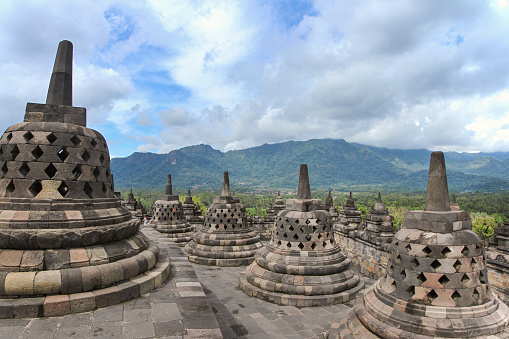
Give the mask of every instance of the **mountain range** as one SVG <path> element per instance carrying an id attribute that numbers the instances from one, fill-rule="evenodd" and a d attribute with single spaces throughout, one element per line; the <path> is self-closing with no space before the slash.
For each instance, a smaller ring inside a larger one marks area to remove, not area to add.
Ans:
<path id="1" fill-rule="evenodd" d="M 163 154 L 136 152 L 126 158 L 112 158 L 111 169 L 114 176 L 116 188 L 164 188 L 167 174 L 171 174 L 173 186 L 177 188 L 196 188 L 220 189 L 222 182 L 223 171 L 228 170 L 231 184 L 236 189 L 296 189 L 300 164 L 304 163 L 308 164 L 311 189 L 362 190 L 406 190 L 417 191 L 426 190 L 429 161 L 431 151 L 426 149 L 414 149 L 410 150 L 382 148 L 347 142 L 342 139 L 313 139 L 306 141 L 291 141 L 223 152 L 204 144 L 186 147 Z M 470 191 L 486 191 L 509 190 L 509 152 L 473 153 L 446 152 L 445 156 L 450 190 L 459 192 Z"/>

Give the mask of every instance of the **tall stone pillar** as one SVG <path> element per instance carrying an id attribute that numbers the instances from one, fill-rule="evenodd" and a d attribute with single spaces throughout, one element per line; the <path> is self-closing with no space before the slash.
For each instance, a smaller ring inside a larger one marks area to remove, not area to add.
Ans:
<path id="1" fill-rule="evenodd" d="M 307 165 L 301 165 L 297 199 L 287 199 L 286 208 L 278 214 L 270 243 L 255 255 L 255 260 L 240 277 L 240 287 L 248 295 L 267 301 L 282 305 L 305 306 L 321 306 L 346 302 L 351 299 L 362 289 L 363 285 L 358 275 L 354 274 L 350 267 L 350 260 L 342 253 L 333 236 L 331 219 L 328 211 L 323 210 L 322 200 L 318 199 L 311 199 Z"/>
<path id="2" fill-rule="evenodd" d="M 433 152 L 431 156 L 426 204 L 425 210 L 407 212 L 401 230 L 397 232 L 390 248 L 390 257 L 385 276 L 377 281 L 373 286 L 359 294 L 351 311 L 332 325 L 328 338 L 430 338 L 434 337 L 463 338 L 484 337 L 504 331 L 509 321 L 509 308 L 492 294 L 489 284 L 483 241 L 471 229 L 471 224 L 468 211 L 450 211 L 444 156 L 442 152 Z"/>

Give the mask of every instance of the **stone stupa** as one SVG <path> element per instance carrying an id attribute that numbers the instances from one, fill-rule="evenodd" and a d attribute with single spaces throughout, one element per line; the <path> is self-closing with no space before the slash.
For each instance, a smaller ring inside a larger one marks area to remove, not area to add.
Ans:
<path id="1" fill-rule="evenodd" d="M 345 204 L 339 213 L 339 223 L 337 226 L 339 231 L 346 233 L 360 229 L 359 226 L 362 222 L 361 211 L 359 211 L 355 205 L 355 201 L 352 196 L 352 192 L 350 192 Z"/>
<path id="2" fill-rule="evenodd" d="M 1 318 L 55 316 L 91 310 L 122 302 L 140 296 L 161 284 L 170 273 L 167 260 L 159 260 L 159 248 L 138 231 L 140 222 L 132 217 L 113 194 L 109 151 L 102 134 L 86 127 L 86 108 L 72 107 L 72 72 L 73 46 L 68 40 L 59 44 L 47 97 L 46 104 L 27 103 L 24 121 L 8 128 L 0 139 L 0 298 Z"/>
<path id="3" fill-rule="evenodd" d="M 207 210 L 203 226 L 192 237 L 191 241 L 186 245 L 185 250 L 189 255 L 188 258 L 191 262 L 207 265 L 224 266 L 241 266 L 250 264 L 253 260 L 256 252 L 261 247 L 260 238 L 248 225 L 245 207 L 240 202 L 239 198 L 231 195 L 229 181 L 228 172 L 225 170 L 223 178 L 222 195 L 214 197 L 213 201 L 209 206 Z"/>
<path id="4" fill-rule="evenodd" d="M 194 227 L 185 220 L 183 214 L 182 204 L 179 199 L 179 195 L 173 195 L 172 188 L 171 175 L 168 173 L 166 185 L 165 194 L 159 197 L 155 203 L 153 209 L 153 215 L 151 220 L 148 224 L 149 227 L 152 227 L 163 234 L 181 247 L 190 241 L 191 237 L 194 232 Z"/>
<path id="5" fill-rule="evenodd" d="M 335 241 L 332 230 L 332 223 L 328 211 L 324 210 L 321 199 L 311 199 L 311 194 L 307 169 L 307 165 L 303 164 L 300 168 L 300 172 L 297 199 L 287 199 L 285 209 L 278 214 L 270 243 L 255 255 L 255 260 L 241 275 L 239 284 L 242 290 L 249 295 L 267 301 L 282 305 L 302 306 L 321 306 L 346 302 L 353 298 L 362 289 L 364 285 L 359 276 L 350 269 L 350 260 L 343 253 Z"/>
<path id="6" fill-rule="evenodd" d="M 425 210 L 407 212 L 401 230 L 397 232 L 390 248 L 390 256 L 385 276 L 357 297 L 353 309 L 331 326 L 329 338 L 429 338 L 436 337 L 459 338 L 498 338 L 493 336 L 505 330 L 509 320 L 509 308 L 493 295 L 489 285 L 483 241 L 472 231 L 469 213 L 464 211 L 452 211 L 450 208 L 444 156 L 442 152 L 433 152 L 431 156 Z"/>

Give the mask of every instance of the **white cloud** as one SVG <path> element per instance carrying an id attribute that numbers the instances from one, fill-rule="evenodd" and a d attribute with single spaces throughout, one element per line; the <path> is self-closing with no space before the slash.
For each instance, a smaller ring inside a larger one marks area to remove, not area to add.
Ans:
<path id="1" fill-rule="evenodd" d="M 301 2 L 285 2 L 285 9 L 279 2 L 247 0 L 174 1 L 158 0 L 134 1 L 72 2 L 55 0 L 50 7 L 38 1 L 4 1 L 0 3 L 0 44 L 4 47 L 0 59 L 0 101 L 0 123 L 6 126 L 21 121 L 26 101 L 44 102 L 58 40 L 69 39 L 75 44 L 74 104 L 87 107 L 90 121 L 107 130 L 114 140 L 113 153 L 129 155 L 133 150 L 166 152 L 191 144 L 206 143 L 223 150 L 247 147 L 293 139 L 339 138 L 371 145 L 402 148 L 424 148 L 465 151 L 507 150 L 507 103 L 504 98 L 509 94 L 509 65 L 506 54 L 509 49 L 509 8 L 506 1 L 483 2 L 472 0 L 457 2 L 400 0 L 393 2 L 370 0 L 359 2 L 315 0 L 304 10 Z M 40 24 L 40 17 L 45 17 L 45 25 Z"/>

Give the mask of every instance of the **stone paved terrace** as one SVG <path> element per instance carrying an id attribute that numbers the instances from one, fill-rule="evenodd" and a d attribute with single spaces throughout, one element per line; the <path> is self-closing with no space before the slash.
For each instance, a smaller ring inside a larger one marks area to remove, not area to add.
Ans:
<path id="1" fill-rule="evenodd" d="M 28 319 L 0 319 L 0 338 L 144 338 L 310 338 L 322 338 L 334 320 L 350 308 L 342 305 L 313 308 L 298 308 L 290 306 L 280 306 L 249 297 L 238 288 L 238 277 L 245 267 L 211 267 L 189 263 L 181 248 L 152 229 L 144 228 L 143 232 L 152 240 L 158 241 L 162 252 L 169 254 L 172 267 L 172 274 L 166 283 L 157 289 L 137 299 L 121 304 L 89 312 L 61 317 Z"/>

